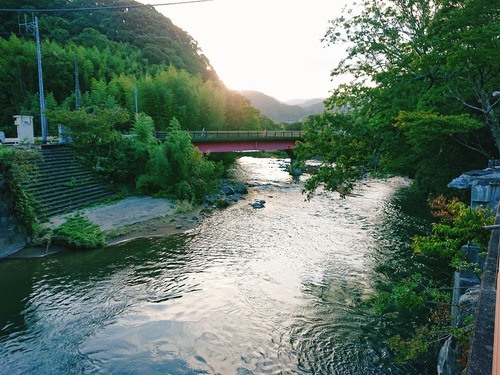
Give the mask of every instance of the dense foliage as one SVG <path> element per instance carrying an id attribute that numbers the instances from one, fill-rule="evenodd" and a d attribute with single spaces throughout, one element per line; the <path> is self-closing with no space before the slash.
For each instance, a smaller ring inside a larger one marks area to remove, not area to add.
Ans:
<path id="1" fill-rule="evenodd" d="M 333 20 L 325 36 L 327 43 L 346 45 L 347 55 L 332 72 L 332 77 L 343 77 L 349 81 L 337 87 L 328 101 L 330 107 L 338 115 L 318 117 L 298 152 L 303 160 L 315 155 L 321 156 L 324 162 L 306 188 L 314 190 L 321 182 L 328 188 L 346 193 L 354 186 L 355 181 L 374 171 L 404 175 L 414 178 L 416 188 L 424 192 L 444 192 L 449 181 L 466 170 L 485 166 L 487 158 L 495 158 L 499 155 L 498 116 L 494 110 L 499 98 L 494 94 L 500 88 L 500 42 L 499 3 L 485 0 L 434 0 L 395 0 L 384 2 L 377 0 L 363 0 L 359 8 L 346 10 L 342 16 Z"/>
<path id="2" fill-rule="evenodd" d="M 49 112 L 49 118 L 57 122 L 67 123 L 73 139 L 73 145 L 84 164 L 102 177 L 115 185 L 125 184 L 141 193 L 171 197 L 179 200 L 200 201 L 204 195 L 212 192 L 216 189 L 217 180 L 222 177 L 223 169 L 222 164 L 209 161 L 191 142 L 189 134 L 181 129 L 181 125 L 175 117 L 171 120 L 166 139 L 161 142 L 154 136 L 155 125 L 152 118 L 144 114 L 139 115 L 133 126 L 129 137 L 123 137 L 115 128 L 117 123 L 128 120 L 127 113 L 118 107 L 107 109 L 97 108 L 89 112 L 83 110 L 75 111 L 61 110 Z"/>
<path id="3" fill-rule="evenodd" d="M 426 274 L 416 273 L 404 279 L 390 290 L 379 292 L 373 296 L 371 301 L 380 315 L 392 314 L 398 316 L 412 317 L 412 328 L 405 333 L 389 338 L 388 341 L 397 354 L 397 358 L 401 361 L 418 360 L 431 349 L 436 352 L 446 339 L 453 337 L 462 350 L 461 365 L 466 362 L 466 356 L 473 322 L 472 316 L 459 321 L 458 316 L 451 315 L 451 294 L 447 287 L 434 278 L 432 273 Z M 455 270 L 470 270 L 479 272 L 477 263 L 471 263 L 468 254 L 469 246 L 473 244 L 485 251 L 488 245 L 489 234 L 482 226 L 493 224 L 494 218 L 487 209 L 473 209 L 455 199 L 448 200 L 441 196 L 429 202 L 435 217 L 439 218 L 439 222 L 435 223 L 430 234 L 426 236 L 415 236 L 413 240 L 413 249 L 415 253 L 445 259 Z M 460 323 L 452 326 L 452 319 Z M 458 306 L 456 311 L 461 313 Z"/>
<path id="4" fill-rule="evenodd" d="M 201 200 L 204 195 L 212 192 L 216 189 L 217 180 L 223 175 L 221 166 L 207 160 L 199 150 L 192 145 L 189 135 L 185 132 L 181 131 L 179 123 L 175 117 L 171 122 L 167 136 L 164 142 L 159 145 L 152 143 L 150 139 L 141 138 L 140 134 L 145 132 L 137 125 L 135 129 L 137 137 L 132 139 L 134 149 L 138 152 L 147 152 L 150 156 L 137 180 L 137 188 L 144 193 L 151 194 L 173 196 L 178 199 L 188 201 Z"/>
<path id="5" fill-rule="evenodd" d="M 79 107 L 88 111 L 89 107 L 111 108 L 120 107 L 128 112 L 129 120 L 118 124 L 115 129 L 124 132 L 130 131 L 135 115 L 134 85 L 136 86 L 139 110 L 152 117 L 157 129 L 166 129 L 175 116 L 185 129 L 261 129 L 259 111 L 252 107 L 247 99 L 225 87 L 196 43 L 188 34 L 174 25 L 152 7 L 138 8 L 107 10 L 38 13 L 40 32 L 46 106 L 49 110 L 66 109 L 75 109 L 78 95 Z M 35 115 L 35 123 L 39 123 L 40 114 L 38 92 L 37 59 L 35 38 L 18 25 L 19 19 L 23 23 L 25 14 L 21 12 L 0 12 L 0 55 L 0 104 L 3 109 L 0 115 L 0 130 L 4 130 L 8 136 L 16 135 L 11 116 L 18 114 Z M 54 0 L 43 2 L 26 0 L 5 3 L 4 8 L 92 8 L 109 5 L 139 4 L 133 1 L 115 0 L 98 1 L 82 0 L 78 1 Z M 57 135 L 56 122 L 49 123 L 49 135 Z M 28 22 L 33 21 L 31 12 L 28 16 Z M 74 90 L 78 82 L 79 91 Z M 35 127 L 36 134 L 41 130 Z"/>
<path id="6" fill-rule="evenodd" d="M 35 236 L 40 232 L 39 223 L 36 214 L 36 203 L 33 197 L 29 193 L 21 182 L 35 179 L 37 170 L 32 160 L 37 157 L 37 153 L 28 152 L 7 148 L 0 147 L 0 180 L 4 179 L 6 192 L 10 198 L 8 210 L 15 216 L 20 227 L 26 230 L 27 236 Z"/>
<path id="7" fill-rule="evenodd" d="M 216 79 L 217 77 L 208 60 L 200 51 L 196 41 L 187 33 L 175 25 L 167 18 L 157 12 L 153 6 L 134 8 L 98 9 L 101 7 L 114 7 L 122 5 L 141 5 L 133 0 L 101 0 L 97 1 L 85 0 L 72 1 L 68 0 L 46 0 L 42 2 L 35 0 L 2 0 L 2 8 L 27 9 L 63 9 L 88 8 L 80 11 L 43 12 L 35 13 L 39 18 L 40 34 L 60 43 L 71 41 L 90 49 L 96 48 L 100 51 L 109 49 L 112 54 L 117 51 L 117 43 L 124 43 L 129 44 L 129 52 L 134 51 L 141 59 L 145 60 L 151 65 L 163 64 L 167 66 L 172 65 L 178 69 L 185 70 L 192 74 L 201 73 L 205 79 Z M 25 12 L 0 12 L 0 33 L 6 36 L 20 31 L 19 22 L 24 23 L 26 17 L 29 23 L 33 14 L 29 11 Z M 115 56 L 107 55 L 108 61 L 118 62 L 119 55 Z M 135 69 L 135 64 L 131 66 L 125 66 L 125 69 Z M 25 32 L 25 28 L 21 28 L 21 32 Z M 131 60 L 138 59 L 134 55 Z"/>

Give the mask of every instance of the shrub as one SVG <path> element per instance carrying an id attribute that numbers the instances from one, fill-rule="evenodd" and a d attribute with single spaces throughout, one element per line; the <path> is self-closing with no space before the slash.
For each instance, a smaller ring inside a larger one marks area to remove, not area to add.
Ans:
<path id="1" fill-rule="evenodd" d="M 35 237 L 40 231 L 38 220 L 36 216 L 36 202 L 32 196 L 21 183 L 22 180 L 30 180 L 35 179 L 37 170 L 33 160 L 38 154 L 34 153 L 29 150 L 0 149 L 0 175 L 5 179 L 7 196 L 10 196 L 9 210 L 16 218 L 18 224 L 24 228 L 29 236 Z"/>
<path id="2" fill-rule="evenodd" d="M 191 201 L 200 201 L 204 195 L 216 189 L 216 182 L 222 175 L 222 166 L 206 159 L 200 151 L 193 146 L 188 133 L 181 130 L 179 122 L 174 118 L 170 124 L 170 128 L 164 143 L 153 148 L 150 159 L 147 165 L 146 172 L 137 179 L 137 188 L 144 193 L 160 196 L 170 196 L 176 199 Z"/>
<path id="3" fill-rule="evenodd" d="M 62 224 L 53 231 L 52 241 L 55 243 L 68 248 L 77 249 L 93 249 L 105 246 L 105 237 L 98 225 L 93 223 L 80 214 L 75 214 L 77 215 L 68 218 L 66 222 Z"/>

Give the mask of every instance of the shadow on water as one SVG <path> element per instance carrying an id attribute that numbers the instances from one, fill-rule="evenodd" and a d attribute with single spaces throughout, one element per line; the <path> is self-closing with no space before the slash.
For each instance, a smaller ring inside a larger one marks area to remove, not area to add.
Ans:
<path id="1" fill-rule="evenodd" d="M 451 273 L 446 261 L 437 257 L 415 254 L 411 248 L 412 238 L 416 235 L 425 235 L 430 233 L 432 223 L 434 219 L 430 213 L 429 207 L 425 198 L 406 187 L 398 190 L 392 199 L 384 205 L 384 218 L 381 222 L 381 226 L 376 238 L 378 245 L 374 257 L 375 264 L 374 272 L 385 277 L 376 281 L 392 285 L 416 272 L 426 275 L 432 275 L 437 280 L 449 279 Z"/>
<path id="2" fill-rule="evenodd" d="M 66 373 L 99 372 L 102 364 L 81 351 L 81 344 L 95 333 L 96 328 L 112 325 L 121 314 L 142 303 L 156 303 L 179 297 L 196 289 L 196 285 L 190 284 L 184 275 L 195 270 L 187 244 L 190 240 L 190 235 L 178 235 L 159 239 L 139 239 L 129 243 L 98 250 L 81 252 L 65 251 L 53 256 L 28 259 L 5 259 L 0 261 L 0 284 L 2 288 L 0 310 L 0 372 L 49 374 L 54 373 Z M 162 363 L 150 364 L 146 367 L 153 373 L 193 374 L 204 373 L 192 369 L 181 358 L 166 359 Z M 134 368 L 140 361 L 116 364 L 115 370 L 134 374 Z M 153 281 L 157 279 L 171 281 L 159 284 Z M 161 277 L 161 273 L 168 273 L 168 280 Z"/>
<path id="3" fill-rule="evenodd" d="M 384 210 L 385 219 L 381 221 L 382 225 L 379 234 L 377 250 L 373 255 L 374 265 L 374 272 L 373 285 L 376 292 L 392 290 L 393 286 L 398 284 L 404 279 L 416 273 L 423 275 L 426 279 L 431 280 L 442 287 L 449 287 L 453 272 L 447 260 L 441 257 L 413 253 L 411 245 L 414 235 L 428 235 L 435 219 L 431 214 L 427 199 L 414 191 L 409 186 L 398 190 L 390 201 L 385 205 Z M 415 316 L 419 312 L 409 312 L 406 317 L 404 313 L 396 314 L 387 313 L 380 317 L 379 323 L 382 328 L 381 337 L 387 338 L 394 335 L 408 336 L 408 332 L 413 332 Z M 435 374 L 438 352 L 431 351 L 420 359 L 411 373 L 418 374 Z M 426 324 L 426 319 L 424 314 L 419 323 Z"/>

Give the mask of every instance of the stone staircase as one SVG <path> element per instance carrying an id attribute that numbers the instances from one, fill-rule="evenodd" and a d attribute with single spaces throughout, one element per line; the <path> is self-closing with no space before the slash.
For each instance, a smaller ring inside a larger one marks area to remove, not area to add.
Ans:
<path id="1" fill-rule="evenodd" d="M 35 160 L 38 171 L 34 180 L 24 183 L 27 189 L 39 204 L 39 208 L 37 215 L 40 219 L 50 217 L 97 203 L 107 198 L 110 198 L 115 194 L 107 189 L 100 183 L 96 180 L 91 171 L 85 169 L 78 161 L 74 155 L 72 149 L 66 146 L 53 146 L 51 147 L 45 147 L 40 149 L 41 157 Z"/>

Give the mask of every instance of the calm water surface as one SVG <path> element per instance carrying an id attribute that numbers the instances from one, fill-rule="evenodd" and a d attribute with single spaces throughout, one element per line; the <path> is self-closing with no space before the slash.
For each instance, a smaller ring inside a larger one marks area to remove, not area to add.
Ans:
<path id="1" fill-rule="evenodd" d="M 40 259 L 0 260 L 0 373 L 17 374 L 383 374 L 433 374 L 433 362 L 404 367 L 395 364 L 383 338 L 404 328 L 404 324 L 381 320 L 365 302 L 378 286 L 392 282 L 390 278 L 410 272 L 412 267 L 428 267 L 414 261 L 408 243 L 410 236 L 428 224 L 408 195 L 405 180 L 370 181 L 362 185 L 355 195 L 343 200 L 334 194 L 321 194 L 309 202 L 304 200 L 300 183 L 294 183 L 283 167 L 283 160 L 243 157 L 235 174 L 254 185 L 246 200 L 212 216 L 197 231 L 168 238 L 142 239 L 100 250 L 84 252 L 66 252 Z M 257 210 L 248 205 L 256 199 L 266 199 L 266 208 Z"/>

